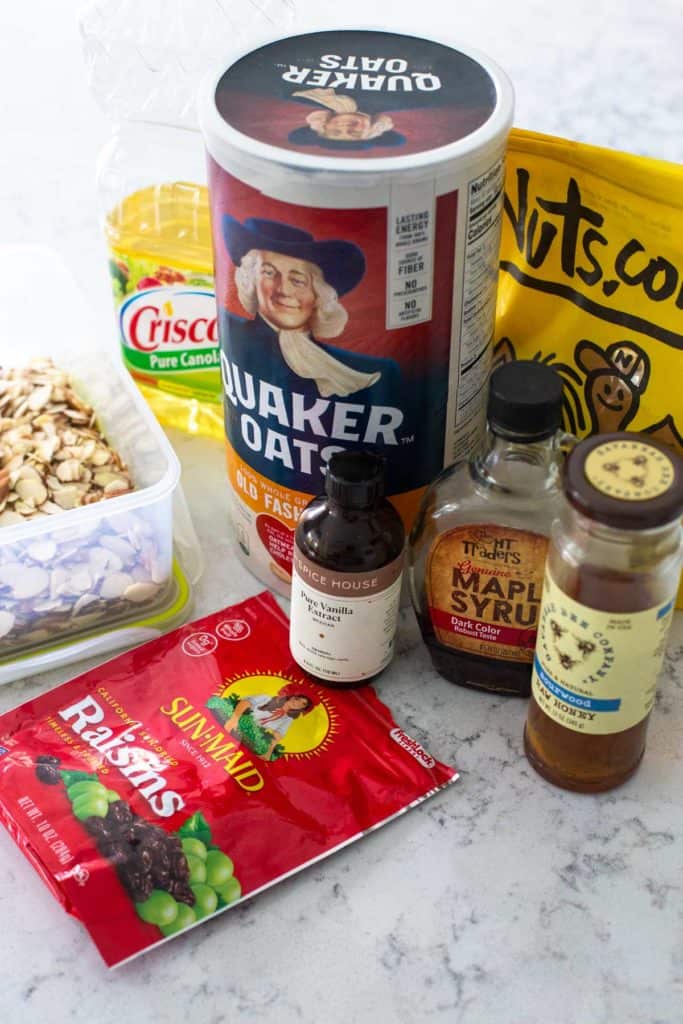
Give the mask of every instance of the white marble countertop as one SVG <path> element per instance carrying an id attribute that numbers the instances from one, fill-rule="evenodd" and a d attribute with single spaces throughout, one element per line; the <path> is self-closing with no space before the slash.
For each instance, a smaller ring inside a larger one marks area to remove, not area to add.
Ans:
<path id="1" fill-rule="evenodd" d="M 377 687 L 403 726 L 440 758 L 459 765 L 460 783 L 339 855 L 115 972 L 107 972 L 80 925 L 61 911 L 3 830 L 0 834 L 1 996 L 2 1017 L 19 1022 L 160 1024 L 183 1020 L 206 1024 L 251 1021 L 282 1024 L 447 1022 L 454 1024 L 677 1024 L 683 1020 L 683 817 L 679 804 L 683 781 L 683 615 L 677 614 L 642 770 L 620 790 L 598 797 L 575 796 L 547 786 L 527 765 L 520 743 L 526 705 L 457 689 L 434 675 L 410 614 L 403 613 L 397 659 Z M 417 25 L 468 41 L 498 59 L 515 81 L 518 101 L 516 124 L 667 159 L 683 159 L 681 58 L 683 30 L 679 0 L 653 0 L 645 6 L 606 0 L 576 0 L 571 5 L 485 0 L 468 7 L 422 0 Z M 97 149 L 107 136 L 107 124 L 86 93 L 72 3 L 38 0 L 29 6 L 4 5 L 0 14 L 0 90 L 3 96 L 0 202 L 3 241 L 46 242 L 60 251 L 89 294 L 105 331 L 113 324 L 92 178 Z M 209 559 L 197 592 L 196 613 L 203 614 L 259 591 L 259 584 L 237 564 L 228 534 L 223 456 L 220 445 L 173 434 L 198 532 Z M 0 690 L 0 711 L 75 673 L 66 669 Z M 337 16 L 351 25 L 364 6 L 350 1 Z M 410 25 L 408 2 L 394 2 L 399 24 Z"/>

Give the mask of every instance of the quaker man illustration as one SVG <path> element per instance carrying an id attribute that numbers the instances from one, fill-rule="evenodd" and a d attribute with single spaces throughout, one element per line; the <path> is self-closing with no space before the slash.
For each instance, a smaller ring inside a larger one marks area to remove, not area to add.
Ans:
<path id="1" fill-rule="evenodd" d="M 395 404 L 401 384 L 399 365 L 391 359 L 367 355 L 325 343 L 342 334 L 349 315 L 338 299 L 352 290 L 365 275 L 365 258 L 359 246 L 345 240 L 316 240 L 309 232 L 275 221 L 249 217 L 243 223 L 225 214 L 222 223 L 225 244 L 235 267 L 235 279 L 240 303 L 252 319 L 245 319 L 223 311 L 221 315 L 221 340 L 226 356 L 242 370 L 288 392 L 295 391 L 310 399 L 347 396 L 373 390 L 367 400 L 379 404 Z"/>
<path id="2" fill-rule="evenodd" d="M 299 145 L 316 145 L 331 149 L 368 149 L 374 146 L 399 146 L 406 141 L 404 136 L 394 130 L 394 122 L 389 115 L 382 113 L 372 115 L 358 110 L 357 102 L 350 96 L 336 94 L 333 88 L 314 88 L 295 92 L 291 95 L 324 108 L 310 112 L 306 118 L 307 126 L 296 129 L 289 134 L 289 142 Z"/>

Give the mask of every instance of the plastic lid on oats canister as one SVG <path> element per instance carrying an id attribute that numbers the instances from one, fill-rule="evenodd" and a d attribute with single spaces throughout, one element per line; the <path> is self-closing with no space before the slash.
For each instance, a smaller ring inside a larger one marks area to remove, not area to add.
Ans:
<path id="1" fill-rule="evenodd" d="M 354 29 L 316 32 L 276 40 L 235 58 L 205 77 L 199 100 L 200 123 L 210 155 L 228 169 L 237 160 L 255 172 L 265 163 L 275 163 L 287 174 L 326 172 L 330 184 L 364 172 L 382 171 L 391 178 L 423 174 L 426 167 L 466 161 L 469 155 L 478 157 L 488 148 L 499 150 L 513 119 L 513 90 L 507 77 L 491 60 L 469 49 L 411 35 L 380 31 Z"/>

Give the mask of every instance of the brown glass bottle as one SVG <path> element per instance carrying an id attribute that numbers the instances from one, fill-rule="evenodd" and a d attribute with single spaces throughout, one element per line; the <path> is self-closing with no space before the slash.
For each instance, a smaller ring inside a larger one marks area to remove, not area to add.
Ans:
<path id="1" fill-rule="evenodd" d="M 562 380 L 551 368 L 533 361 L 517 361 L 499 367 L 492 376 L 488 407 L 487 448 L 475 459 L 450 466 L 429 486 L 411 536 L 408 563 L 412 597 L 419 625 L 437 672 L 456 684 L 506 695 L 528 697 L 549 530 L 561 499 L 561 473 L 567 437 L 559 431 L 562 405 Z"/>
<path id="2" fill-rule="evenodd" d="M 295 534 L 290 621 L 290 648 L 297 663 L 326 686 L 351 687 L 367 683 L 386 667 L 392 657 L 400 596 L 405 535 L 401 518 L 384 495 L 383 459 L 369 452 L 348 451 L 332 454 L 325 477 L 325 494 L 314 498 L 301 514 Z"/>
<path id="3" fill-rule="evenodd" d="M 636 771 L 645 750 L 646 734 L 680 572 L 683 489 L 678 458 L 641 435 L 602 435 L 581 443 L 569 457 L 565 482 L 566 502 L 551 537 L 529 708 L 524 737 L 526 754 L 533 767 L 553 784 L 578 792 L 599 792 L 622 784 Z"/>

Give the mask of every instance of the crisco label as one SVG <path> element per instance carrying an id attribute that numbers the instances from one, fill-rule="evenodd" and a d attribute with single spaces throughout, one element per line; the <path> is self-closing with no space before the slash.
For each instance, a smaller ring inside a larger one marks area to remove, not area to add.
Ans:
<path id="1" fill-rule="evenodd" d="M 120 312 L 122 342 L 128 350 L 126 354 L 129 361 L 163 372 L 201 367 L 207 365 L 218 365 L 217 351 L 218 347 L 217 322 L 213 292 L 169 286 L 141 291 L 124 302 Z"/>
<path id="2" fill-rule="evenodd" d="M 205 400 L 220 401 L 220 354 L 213 282 L 211 276 L 154 264 L 153 261 L 128 258 L 117 253 L 110 263 L 115 297 L 119 302 L 118 317 L 123 361 L 133 376 L 142 383 L 185 396 L 193 393 Z"/>
<path id="3" fill-rule="evenodd" d="M 666 638 L 673 615 L 674 599 L 644 611 L 622 613 L 598 611 L 576 601 L 566 595 L 547 570 L 545 579 L 532 681 L 532 694 L 540 708 L 557 723 L 571 730 L 593 735 L 606 735 L 624 731 L 636 725 L 648 715 L 654 703 L 657 679 L 665 650 Z"/>
<path id="4" fill-rule="evenodd" d="M 543 569 L 547 548 L 547 538 L 536 533 L 485 524 L 458 527 L 444 533 L 435 542 L 428 557 L 426 583 L 430 617 L 437 639 L 443 644 L 454 649 L 500 660 L 532 663 L 543 582 Z"/>

